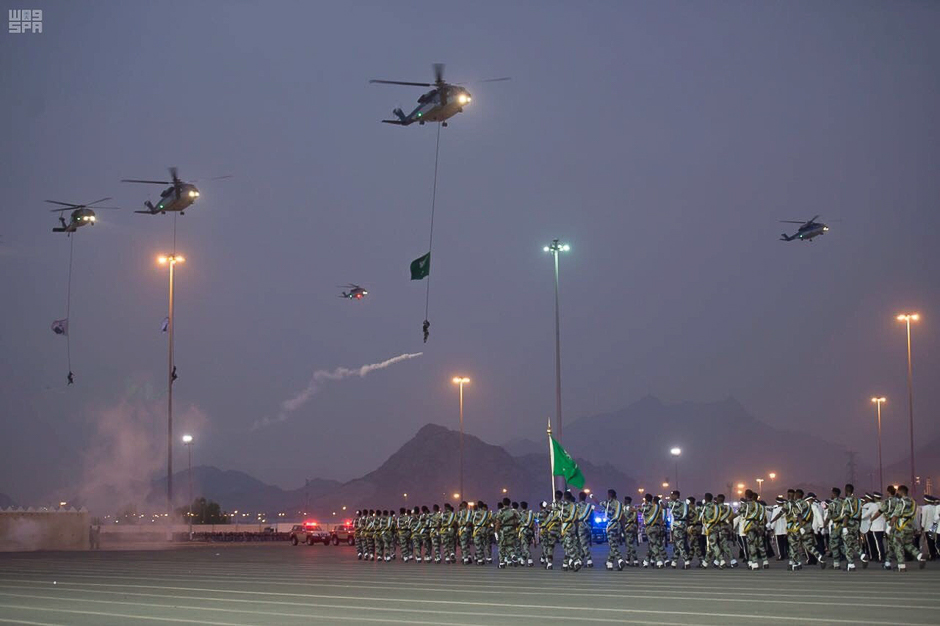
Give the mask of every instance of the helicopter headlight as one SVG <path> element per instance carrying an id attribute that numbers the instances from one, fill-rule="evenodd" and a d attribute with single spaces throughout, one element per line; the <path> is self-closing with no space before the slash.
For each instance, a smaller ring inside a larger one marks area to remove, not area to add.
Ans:
<path id="1" fill-rule="evenodd" d="M 195 197 L 197 197 L 201 194 L 197 191 L 194 192 Z"/>
<path id="2" fill-rule="evenodd" d="M 466 104 L 471 99 L 466 94 L 462 94 L 458 96 L 458 100 L 460 104 Z"/>
<path id="3" fill-rule="evenodd" d="M 89 219 L 90 221 L 94 222 L 96 221 L 96 217 L 94 216 L 90 216 Z"/>
<path id="4" fill-rule="evenodd" d="M 190 190 L 188 195 L 191 197 L 195 197 L 196 193 L 194 192 L 196 191 Z"/>

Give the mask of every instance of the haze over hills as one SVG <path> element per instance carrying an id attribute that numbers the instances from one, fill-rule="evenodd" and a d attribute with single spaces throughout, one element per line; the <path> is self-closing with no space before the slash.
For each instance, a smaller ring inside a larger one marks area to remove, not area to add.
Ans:
<path id="1" fill-rule="evenodd" d="M 15 507 L 16 503 L 8 496 L 6 494 L 0 493 L 0 509 L 11 507 Z"/>
<path id="2" fill-rule="evenodd" d="M 679 485 L 681 490 L 694 493 L 728 491 L 728 485 L 743 482 L 749 487 L 757 487 L 756 477 L 768 478 L 770 471 L 777 474 L 777 486 L 802 482 L 826 484 L 844 482 L 848 476 L 848 455 L 845 446 L 825 440 L 828 433 L 794 432 L 773 427 L 755 418 L 736 400 L 730 397 L 718 402 L 666 404 L 654 396 L 646 396 L 623 410 L 579 419 L 565 425 L 563 443 L 570 454 L 584 457 L 595 462 L 606 462 L 639 479 L 641 487 L 657 488 L 665 481 L 674 484 L 676 468 L 670 449 L 678 446 L 682 451 L 679 461 Z M 524 450 L 538 444 L 515 441 L 510 443 L 513 450 Z M 860 463 L 856 469 L 856 476 L 868 476 L 871 468 Z M 765 490 L 773 485 L 768 479 Z"/>
<path id="3" fill-rule="evenodd" d="M 243 472 L 235 470 L 223 470 L 210 466 L 198 466 L 193 468 L 193 497 L 204 497 L 219 503 L 225 510 L 232 511 L 266 512 L 270 515 L 279 512 L 299 512 L 307 501 L 312 500 L 337 488 L 341 483 L 333 480 L 321 479 L 310 480 L 305 487 L 288 491 L 265 483 Z M 188 500 L 189 476 L 187 469 L 174 474 L 175 501 L 181 505 Z M 166 499 L 166 478 L 153 480 L 147 499 L 148 504 L 161 505 Z"/>
<path id="4" fill-rule="evenodd" d="M 928 477 L 931 481 L 931 493 L 936 495 L 940 489 L 940 435 L 922 446 L 915 448 L 915 471 L 917 476 L 921 477 L 921 485 L 917 490 L 918 495 L 922 493 Z M 908 484 L 910 480 L 910 459 L 909 455 L 898 461 L 885 466 L 884 471 L 885 485 L 892 484 Z M 877 468 L 875 468 L 875 480 L 877 483 Z"/>

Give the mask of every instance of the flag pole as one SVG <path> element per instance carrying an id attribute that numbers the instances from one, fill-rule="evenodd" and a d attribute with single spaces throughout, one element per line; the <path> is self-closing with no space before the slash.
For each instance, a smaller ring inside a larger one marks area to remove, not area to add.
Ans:
<path id="1" fill-rule="evenodd" d="M 554 469 L 554 447 L 552 443 L 552 438 L 551 419 L 549 416 L 548 420 L 547 433 L 550 456 L 551 489 L 552 501 L 554 504 L 555 500 L 555 494 Z"/>

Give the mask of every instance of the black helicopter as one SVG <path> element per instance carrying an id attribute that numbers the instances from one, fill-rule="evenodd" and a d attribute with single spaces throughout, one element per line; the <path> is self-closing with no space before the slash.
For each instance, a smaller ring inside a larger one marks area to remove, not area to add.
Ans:
<path id="1" fill-rule="evenodd" d="M 789 236 L 785 233 L 781 235 L 781 241 L 792 241 L 797 239 L 806 241 L 810 241 L 815 237 L 825 234 L 830 229 L 827 225 L 815 220 L 820 216 L 818 215 L 806 221 L 781 220 L 781 223 L 789 223 L 800 224 L 800 226 L 795 234 Z"/>
<path id="2" fill-rule="evenodd" d="M 368 291 L 360 286 L 355 284 L 351 284 L 340 287 L 344 289 L 340 298 L 360 300 L 368 294 Z M 345 289 L 349 289 L 348 293 Z"/>
<path id="3" fill-rule="evenodd" d="M 144 202 L 148 210 L 139 210 L 134 213 L 149 214 L 166 214 L 166 212 L 179 212 L 182 216 L 185 210 L 193 204 L 200 195 L 199 191 L 193 183 L 188 183 L 179 179 L 176 167 L 170 167 L 171 181 L 148 180 L 138 179 L 122 179 L 122 182 L 171 185 L 161 192 L 161 197 L 155 207 L 149 200 Z M 213 180 L 231 178 L 230 174 L 208 179 Z"/>
<path id="4" fill-rule="evenodd" d="M 62 226 L 53 228 L 53 232 L 65 232 L 68 236 L 77 231 L 78 228 L 89 224 L 94 225 L 96 222 L 96 216 L 95 212 L 91 207 L 98 209 L 108 209 L 115 210 L 121 207 L 113 207 L 97 206 L 99 203 L 113 199 L 108 197 L 85 204 L 78 204 L 47 200 L 45 202 L 62 206 L 65 208 L 57 209 L 52 209 L 51 212 L 59 212 L 59 220 Z M 67 223 L 62 213 L 71 210 L 70 220 Z"/>
<path id="5" fill-rule="evenodd" d="M 434 63 L 433 68 L 435 79 L 434 83 L 408 82 L 373 79 L 370 83 L 426 87 L 434 88 L 418 98 L 418 106 L 406 116 L 400 107 L 392 110 L 397 119 L 387 120 L 382 120 L 383 123 L 403 126 L 407 126 L 416 122 L 420 125 L 430 122 L 441 122 L 443 126 L 447 126 L 446 120 L 463 111 L 463 107 L 469 104 L 473 98 L 467 89 L 459 84 L 448 84 L 443 79 L 444 63 Z M 509 76 L 476 82 L 494 82 L 510 80 Z"/>

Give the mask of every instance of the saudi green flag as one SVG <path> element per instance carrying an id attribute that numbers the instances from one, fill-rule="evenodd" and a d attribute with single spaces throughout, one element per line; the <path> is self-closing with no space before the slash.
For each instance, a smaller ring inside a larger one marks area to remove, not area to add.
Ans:
<path id="1" fill-rule="evenodd" d="M 430 267 L 430 252 L 413 261 L 410 266 L 411 280 L 421 280 L 429 275 Z"/>
<path id="2" fill-rule="evenodd" d="M 552 475 L 564 477 L 568 485 L 579 489 L 583 488 L 585 481 L 585 477 L 576 463 L 563 447 L 552 436 L 551 440 L 552 446 Z"/>

